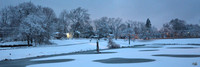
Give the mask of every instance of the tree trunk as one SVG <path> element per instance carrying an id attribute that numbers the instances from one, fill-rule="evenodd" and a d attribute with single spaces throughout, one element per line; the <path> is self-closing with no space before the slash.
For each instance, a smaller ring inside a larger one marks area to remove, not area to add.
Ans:
<path id="1" fill-rule="evenodd" d="M 27 40 L 28 46 L 30 46 L 29 37 L 29 35 L 27 35 Z"/>
<path id="2" fill-rule="evenodd" d="M 97 53 L 101 53 L 99 51 L 99 44 L 98 39 L 96 43 L 97 43 L 97 47 L 96 50 L 97 48 Z"/>
<path id="3" fill-rule="evenodd" d="M 116 35 L 115 38 L 116 41 L 118 36 L 118 35 Z"/>
<path id="4" fill-rule="evenodd" d="M 31 45 L 33 43 L 33 39 L 31 38 L 30 42 L 31 40 Z"/>
<path id="5" fill-rule="evenodd" d="M 129 35 L 129 46 L 130 44 L 130 33 Z"/>

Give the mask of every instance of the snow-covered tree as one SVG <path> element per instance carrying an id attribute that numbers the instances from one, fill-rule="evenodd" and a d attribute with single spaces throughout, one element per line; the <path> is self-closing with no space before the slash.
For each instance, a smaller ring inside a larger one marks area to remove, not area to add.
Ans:
<path id="1" fill-rule="evenodd" d="M 37 43 L 47 43 L 50 38 L 50 37 L 52 33 L 53 27 L 54 27 L 53 24 L 55 21 L 56 17 L 53 10 L 52 9 L 47 7 L 35 6 L 33 3 L 29 2 L 25 2 L 16 6 L 12 6 L 6 7 L 2 10 L 0 14 L 2 16 L 0 17 L 1 21 L 0 24 L 3 24 L 2 29 L 3 27 L 2 31 L 5 32 L 2 34 L 7 34 L 2 36 L 6 37 L 5 40 L 10 40 L 8 41 L 17 40 L 27 40 L 29 45 L 29 41 Z M 4 10 L 5 9 L 7 10 Z"/>
<path id="2" fill-rule="evenodd" d="M 169 23 L 165 23 L 164 25 L 163 23 L 163 26 L 160 31 L 162 33 L 161 37 L 162 35 L 162 38 L 169 37 L 174 37 L 173 34 L 172 24 L 171 26 Z"/>
<path id="3" fill-rule="evenodd" d="M 24 19 L 20 25 L 19 29 L 19 33 L 18 37 L 26 37 L 29 45 L 29 40 L 30 42 L 32 38 L 33 39 L 36 41 L 41 40 L 37 37 L 41 37 L 38 35 L 40 35 L 44 32 L 46 32 L 46 29 L 45 31 L 43 27 L 42 29 L 42 23 L 44 20 L 45 19 L 41 18 L 41 16 L 38 16 L 34 14 L 30 14 L 32 15 L 29 15 Z"/>
<path id="4" fill-rule="evenodd" d="M 180 31 L 181 30 L 185 30 L 186 28 L 185 24 L 186 26 L 186 22 L 183 20 L 179 20 L 177 17 L 176 19 L 172 19 L 169 23 L 171 25 L 172 25 L 173 30 Z"/>
<path id="5" fill-rule="evenodd" d="M 162 32 L 162 36 L 164 36 L 174 38 L 178 38 L 193 37 L 199 37 L 199 30 L 200 26 L 196 24 L 197 25 L 191 24 L 187 24 L 184 20 L 176 19 L 178 18 L 174 19 L 173 19 L 169 22 L 163 25 L 163 27 L 160 31 Z"/>
<path id="6" fill-rule="evenodd" d="M 65 10 L 63 11 L 62 11 L 58 19 L 58 22 L 54 25 L 56 25 L 56 29 L 55 32 L 59 32 L 62 37 L 64 33 L 68 33 L 69 31 L 69 24 L 70 26 L 69 20 L 67 16 L 67 11 Z"/>
<path id="7" fill-rule="evenodd" d="M 177 18 L 175 19 L 173 19 L 168 23 L 163 24 L 163 28 L 161 29 L 162 35 L 162 37 L 171 37 L 175 38 L 179 37 L 183 37 L 187 29 L 186 22 L 183 20 L 181 20 Z"/>
<path id="8" fill-rule="evenodd" d="M 197 25 L 191 24 L 187 24 L 186 27 L 186 29 L 183 34 L 182 37 L 200 37 L 199 35 L 200 31 L 199 28 L 200 30 L 200 26 L 196 24 Z"/>
<path id="9" fill-rule="evenodd" d="M 8 10 L 9 12 L 8 8 L 3 8 L 0 12 L 0 37 L 3 38 L 8 36 L 9 34 L 9 33 L 5 31 L 7 30 L 9 25 L 10 25 L 9 22 L 9 17 L 8 13 L 9 15 Z"/>
<path id="10" fill-rule="evenodd" d="M 105 37 L 109 35 L 107 34 L 114 34 L 114 35 L 116 39 L 119 35 L 119 29 L 118 29 L 122 21 L 122 19 L 120 18 L 114 18 L 102 17 L 102 18 L 95 20 L 94 21 L 94 22 L 96 29 L 96 33 L 101 37 Z"/>
<path id="11" fill-rule="evenodd" d="M 68 12 L 66 16 L 69 21 L 69 23 L 73 23 L 71 25 L 71 30 L 74 34 L 74 37 L 89 37 L 92 36 L 87 34 L 93 33 L 93 28 L 91 28 L 92 26 L 90 24 L 90 20 L 89 22 L 90 18 L 88 12 L 87 14 L 88 11 L 87 10 L 80 7 L 79 7 L 76 9 L 71 10 L 69 13 Z"/>
<path id="12" fill-rule="evenodd" d="M 150 22 L 149 17 L 146 21 L 145 28 L 146 28 L 145 32 L 147 33 L 144 33 L 146 37 L 144 38 L 146 39 L 150 39 L 152 35 L 150 34 L 152 34 L 151 21 Z"/>
<path id="13" fill-rule="evenodd" d="M 139 34 L 141 30 L 140 31 L 141 28 L 139 22 L 135 22 L 135 21 L 128 20 L 127 22 L 126 20 L 126 24 L 122 24 L 120 25 L 118 30 L 121 32 L 119 32 L 121 37 L 126 38 L 128 38 L 130 34 L 131 38 L 132 38 L 137 34 Z"/>
<path id="14" fill-rule="evenodd" d="M 120 18 L 109 18 L 108 23 L 108 25 L 112 33 L 113 34 L 114 34 L 116 40 L 119 35 L 117 34 L 119 34 L 119 30 L 118 30 L 120 23 L 121 25 L 122 19 Z"/>
<path id="15" fill-rule="evenodd" d="M 1 23 L 5 25 L 3 28 L 3 30 L 5 33 L 3 34 L 7 34 L 3 36 L 7 38 L 4 39 L 9 41 L 14 40 L 19 40 L 20 38 L 15 37 L 19 34 L 16 32 L 20 32 L 18 30 L 18 28 L 20 25 L 23 19 L 27 17 L 27 15 L 28 15 L 36 11 L 36 6 L 29 2 L 25 3 L 23 3 L 16 6 L 11 6 L 3 8 L 2 12 L 1 10 L 1 15 L 2 17 L 1 18 L 3 22 Z M 28 6 L 30 7 L 27 7 Z"/>
<path id="16" fill-rule="evenodd" d="M 121 23 L 119 27 L 118 28 L 119 34 L 118 34 L 120 38 L 125 38 L 125 31 L 127 27 L 126 25 L 122 23 L 122 25 Z"/>
<path id="17" fill-rule="evenodd" d="M 50 38 L 53 34 L 54 31 L 56 27 L 54 24 L 58 21 L 57 20 L 54 10 L 53 12 L 53 9 L 46 7 L 39 7 L 39 10 L 43 10 L 41 12 L 39 11 L 41 16 L 43 16 L 40 18 L 45 17 L 43 18 L 44 20 L 42 24 L 41 23 L 42 27 L 42 29 L 43 27 L 46 31 L 44 36 L 50 39 Z"/>
<path id="18" fill-rule="evenodd" d="M 168 23 L 173 26 L 172 27 L 172 28 L 174 31 L 174 36 L 177 37 L 181 37 L 184 31 L 185 29 L 186 31 L 186 22 L 182 20 L 180 20 L 176 18 L 177 19 L 173 19 Z"/>
<path id="19" fill-rule="evenodd" d="M 36 43 L 48 43 L 51 35 L 53 31 L 52 32 L 53 28 L 53 23 L 55 22 L 54 19 L 56 18 L 53 10 L 50 8 L 38 6 L 33 5 L 32 3 L 23 3 L 25 4 L 20 4 L 21 7 L 20 8 L 24 10 L 19 11 L 23 13 L 21 14 L 26 16 L 21 20 L 21 21 L 20 25 L 18 29 L 19 33 L 18 37 L 26 37 L 24 38 L 28 40 L 26 41 L 30 41 L 32 42 L 34 41 Z M 30 4 L 32 4 L 32 8 L 26 8 L 25 6 L 29 5 L 30 7 Z M 19 35 L 22 34 L 21 36 Z M 27 14 L 24 14 L 25 13 Z"/>
<path id="20" fill-rule="evenodd" d="M 96 34 L 100 37 L 106 37 L 112 32 L 108 24 L 109 20 L 107 17 L 103 17 L 94 21 L 96 28 Z"/>

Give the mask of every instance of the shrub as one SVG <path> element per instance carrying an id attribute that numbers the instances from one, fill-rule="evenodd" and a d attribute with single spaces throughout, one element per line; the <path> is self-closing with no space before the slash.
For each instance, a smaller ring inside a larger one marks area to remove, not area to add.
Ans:
<path id="1" fill-rule="evenodd" d="M 111 49 L 112 48 L 120 48 L 120 45 L 119 45 L 112 41 L 112 39 L 109 39 L 107 47 Z"/>

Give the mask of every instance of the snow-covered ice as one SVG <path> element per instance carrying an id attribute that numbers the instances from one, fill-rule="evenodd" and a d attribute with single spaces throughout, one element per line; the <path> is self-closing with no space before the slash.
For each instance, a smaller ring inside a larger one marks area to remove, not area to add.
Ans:
<path id="1" fill-rule="evenodd" d="M 42 60 L 57 59 L 61 59 L 65 58 L 70 59 L 76 59 L 73 61 L 56 63 L 42 64 L 29 65 L 28 67 L 32 67 L 55 66 L 63 67 L 68 66 L 77 67 L 75 66 L 88 66 L 86 67 L 95 66 L 101 67 L 104 66 L 108 67 L 112 66 L 121 67 L 121 66 L 130 67 L 136 66 L 143 67 L 164 67 L 188 67 L 195 66 L 191 64 L 195 62 L 199 63 L 200 65 L 200 59 L 199 57 L 191 58 L 182 58 L 159 56 L 153 56 L 151 55 L 168 54 L 184 54 L 199 55 L 200 51 L 200 46 L 194 45 L 186 45 L 189 44 L 200 44 L 199 38 L 195 38 L 191 39 L 164 39 L 152 40 L 148 41 L 140 40 L 131 41 L 131 46 L 136 45 L 144 45 L 145 43 L 145 46 L 152 47 L 158 46 L 161 48 L 124 48 L 120 49 L 106 50 L 100 52 L 115 52 L 117 53 L 99 54 L 93 54 L 73 55 L 59 56 L 46 58 L 38 59 L 34 59 L 30 61 L 34 61 Z M 69 53 L 79 51 L 93 50 L 96 49 L 96 40 L 92 40 L 90 43 L 90 39 L 75 39 L 71 40 L 52 40 L 50 41 L 58 45 L 41 46 L 25 48 L 19 48 L 15 49 L 11 48 L 1 48 L 0 53 L 0 60 L 7 59 L 19 59 L 23 58 L 40 56 L 45 55 L 52 55 L 56 54 Z M 108 64 L 97 62 L 93 62 L 93 60 L 109 59 L 110 58 L 138 58 L 153 59 L 156 61 L 141 63 L 134 63 L 114 64 Z M 128 41 L 126 41 L 122 39 L 117 39 L 119 40 L 114 40 L 116 43 L 121 45 L 122 46 L 129 46 Z M 100 49 L 107 49 L 107 41 L 104 40 L 100 40 L 99 45 L 100 43 Z M 162 45 L 164 44 L 179 44 L 177 45 Z M 154 51 L 147 51 L 149 50 L 156 50 Z M 187 48 L 187 47 L 191 47 L 192 48 Z M 77 65 L 77 63 L 81 63 L 79 64 Z"/>
<path id="2" fill-rule="evenodd" d="M 96 49 L 96 41 L 95 39 L 90 42 L 90 39 L 72 39 L 68 40 L 52 40 L 50 41 L 58 45 L 56 46 L 54 45 L 46 47 L 36 47 L 22 48 L 16 49 L 8 48 L 7 50 L 4 48 L 0 48 L 4 50 L 0 50 L 0 60 L 7 59 L 17 59 L 29 57 L 33 57 L 37 56 L 46 55 L 56 54 L 67 53 L 78 51 L 91 50 Z M 150 44 L 148 45 L 155 44 L 200 44 L 199 38 L 195 38 L 191 39 L 162 39 L 147 41 L 139 40 L 131 41 L 131 45 L 137 45 Z M 121 45 L 122 46 L 129 46 L 128 41 L 126 41 L 122 39 L 117 39 L 119 40 L 114 40 L 116 43 Z M 101 40 L 100 40 L 99 44 L 101 49 L 106 49 L 107 47 L 107 41 Z M 11 44 L 13 43 L 12 41 Z M 67 46 L 68 45 L 70 46 Z"/>
<path id="3" fill-rule="evenodd" d="M 199 54 L 200 50 L 200 48 L 194 49 L 167 49 L 168 46 L 166 46 L 162 48 L 138 48 L 140 49 L 134 48 L 125 48 L 121 49 L 107 50 L 101 52 L 115 52 L 117 53 L 103 54 L 92 54 L 76 55 L 72 55 L 60 56 L 47 58 L 37 59 L 30 60 L 33 61 L 50 60 L 61 59 L 65 58 L 70 59 L 76 59 L 73 61 L 66 62 L 54 63 L 40 64 L 30 65 L 27 67 L 56 67 L 54 66 L 64 67 L 68 66 L 75 67 L 80 67 L 78 66 L 85 67 L 94 67 L 92 66 L 99 67 L 196 67 L 200 66 L 200 65 L 195 66 L 191 63 L 197 62 L 198 64 L 200 63 L 200 59 L 199 57 L 194 58 L 190 58 L 184 57 L 185 58 L 179 57 L 167 57 L 157 56 L 153 56 L 151 55 L 166 54 L 172 54 L 176 55 L 176 54 L 180 55 L 184 54 L 189 55 L 195 55 Z M 117 63 L 112 64 L 106 63 L 94 62 L 94 60 L 108 59 L 111 58 L 132 58 L 139 59 L 137 58 L 146 59 L 154 59 L 155 61 L 150 62 L 132 63 Z M 159 51 L 139 51 L 142 50 L 153 50 L 155 49 Z M 193 47 L 195 46 L 189 45 L 190 46 L 186 45 L 188 47 Z M 179 46 L 169 46 L 172 47 L 179 47 Z M 184 45 L 180 45 L 180 47 L 183 46 L 186 46 Z M 194 47 L 198 47 L 200 46 L 196 46 Z"/>

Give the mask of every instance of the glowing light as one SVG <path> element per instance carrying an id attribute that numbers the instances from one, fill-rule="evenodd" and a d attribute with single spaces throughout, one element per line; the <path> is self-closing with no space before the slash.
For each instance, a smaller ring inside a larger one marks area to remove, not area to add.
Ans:
<path id="1" fill-rule="evenodd" d="M 66 33 L 67 38 L 70 38 L 70 34 L 68 33 Z"/>

